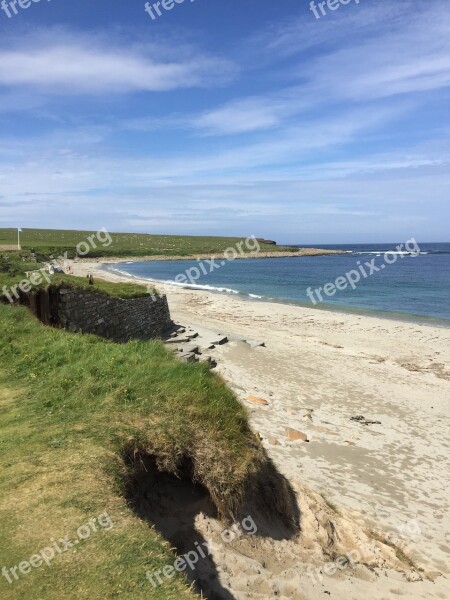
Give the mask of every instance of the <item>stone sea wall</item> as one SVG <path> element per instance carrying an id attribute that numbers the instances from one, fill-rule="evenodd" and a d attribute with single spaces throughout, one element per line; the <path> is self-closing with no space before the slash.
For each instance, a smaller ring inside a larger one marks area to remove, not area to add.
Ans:
<path id="1" fill-rule="evenodd" d="M 159 337 L 173 326 L 166 296 L 149 296 L 133 299 L 124 299 L 108 296 L 90 289 L 64 288 L 55 289 L 57 296 L 57 312 L 55 324 L 74 332 L 90 333 L 119 342 L 123 342 L 133 339 L 140 339 L 144 340 Z"/>

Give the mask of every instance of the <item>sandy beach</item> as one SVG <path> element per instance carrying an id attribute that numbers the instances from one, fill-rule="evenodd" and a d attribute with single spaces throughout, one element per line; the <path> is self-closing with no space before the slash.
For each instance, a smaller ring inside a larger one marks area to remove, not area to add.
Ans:
<path id="1" fill-rule="evenodd" d="M 450 519 L 449 514 L 450 463 L 449 458 L 450 330 L 433 326 L 261 301 L 247 301 L 234 296 L 194 290 L 157 282 L 156 287 L 167 295 L 173 321 L 191 329 L 226 334 L 231 341 L 208 351 L 217 362 L 216 369 L 248 409 L 250 421 L 279 470 L 288 478 L 299 495 L 303 518 L 302 535 L 313 540 L 315 524 L 308 522 L 316 502 L 335 512 L 340 531 L 350 531 L 349 541 L 371 526 L 381 532 L 402 531 L 402 551 L 415 562 L 412 575 L 377 563 L 372 568 L 347 566 L 333 574 L 313 578 L 306 572 L 309 565 L 319 568 L 324 557 L 312 545 L 308 554 L 290 542 L 265 541 L 264 560 L 243 541 L 216 558 L 224 585 L 230 587 L 235 598 L 290 598 L 311 600 L 325 596 L 350 599 L 449 598 Z M 74 274 L 124 282 L 125 276 L 102 270 L 98 262 L 73 262 Z M 286 433 L 289 428 L 305 434 L 309 441 L 291 441 Z M 266 404 L 248 402 L 249 395 L 265 400 Z M 245 340 L 264 342 L 265 347 L 252 347 Z"/>

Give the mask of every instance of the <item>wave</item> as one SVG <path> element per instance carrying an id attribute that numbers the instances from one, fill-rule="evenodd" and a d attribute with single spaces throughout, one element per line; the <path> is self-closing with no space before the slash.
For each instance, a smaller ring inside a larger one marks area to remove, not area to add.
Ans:
<path id="1" fill-rule="evenodd" d="M 422 255 L 426 255 L 431 252 L 422 251 L 418 253 L 417 252 L 399 251 L 385 250 L 381 251 L 379 250 L 377 251 L 350 251 L 351 254 L 358 255 L 375 255 L 379 257 L 386 253 L 391 254 L 402 256 L 417 256 L 418 254 Z"/>
<path id="2" fill-rule="evenodd" d="M 409 255 L 413 256 L 417 255 L 417 252 L 400 251 L 385 249 L 387 250 L 383 250 L 363 251 L 357 250 L 345 251 L 346 254 L 355 255 L 375 255 L 380 256 L 388 252 L 391 254 L 395 254 L 407 256 Z M 418 252 L 418 254 L 423 255 L 449 255 L 450 252 L 445 250 L 426 250 Z"/>
<path id="3" fill-rule="evenodd" d="M 179 282 L 172 280 L 165 280 L 134 275 L 124 270 L 118 268 L 112 265 L 105 265 L 106 269 L 130 278 L 139 279 L 147 279 L 170 285 L 196 290 L 200 290 L 246 296 L 255 299 L 272 299 L 267 297 L 256 294 L 248 293 L 248 294 L 235 289 L 219 286 L 214 286 L 205 284 L 191 283 L 193 284 Z"/>
<path id="4" fill-rule="evenodd" d="M 209 285 L 205 284 L 201 284 L 193 283 L 193 284 L 177 282 L 173 280 L 156 280 L 162 283 L 178 286 L 184 288 L 213 291 L 218 292 L 234 294 L 238 294 L 242 293 L 237 290 L 230 288 Z"/>
<path id="5" fill-rule="evenodd" d="M 128 272 L 129 271 L 122 270 L 112 265 L 104 265 L 104 269 L 110 271 L 112 271 L 119 274 L 128 277 L 126 278 L 141 279 L 146 279 L 146 277 L 139 276 L 139 277 Z"/>

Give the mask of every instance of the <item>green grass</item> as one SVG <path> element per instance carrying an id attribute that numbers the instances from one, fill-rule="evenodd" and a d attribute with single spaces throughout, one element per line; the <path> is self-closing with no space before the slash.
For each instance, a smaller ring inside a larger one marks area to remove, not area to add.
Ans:
<path id="1" fill-rule="evenodd" d="M 133 283 L 114 283 L 94 278 L 94 285 L 90 285 L 86 278 L 77 277 L 69 275 L 56 274 L 51 278 L 52 284 L 58 285 L 64 283 L 72 287 L 81 287 L 101 292 L 114 297 L 118 297 L 127 299 L 132 298 L 138 298 L 146 296 L 150 293 L 145 286 Z M 157 290 L 152 287 L 151 293 L 157 294 Z"/>
<path id="2" fill-rule="evenodd" d="M 236 246 L 243 239 L 232 237 L 215 237 L 156 235 L 125 233 L 111 233 L 112 243 L 107 247 L 96 241 L 97 248 L 89 251 L 89 257 L 110 256 L 152 256 L 156 255 L 177 256 L 188 256 L 194 254 L 208 254 L 221 253 L 228 248 Z M 74 255 L 77 244 L 86 240 L 91 235 L 95 236 L 96 232 L 64 230 L 24 229 L 20 238 L 23 252 L 29 252 L 33 247 L 38 255 L 48 256 L 52 254 L 56 257 L 66 251 L 71 259 Z M 17 244 L 17 230 L 11 229 L 0 229 L 0 246 L 4 245 Z M 289 249 L 271 245 L 261 244 L 261 250 L 273 252 Z M 242 245 L 243 251 L 248 251 L 245 245 Z"/>
<path id="3" fill-rule="evenodd" d="M 85 278 L 62 274 L 56 274 L 50 277 L 51 283 L 56 285 L 65 284 L 70 287 L 74 286 L 91 289 L 116 297 L 127 299 L 144 297 L 149 293 L 158 294 L 157 290 L 153 288 L 149 290 L 143 285 L 132 283 L 114 283 L 94 278 L 94 285 L 89 285 L 88 280 Z M 26 272 L 35 271 L 43 266 L 38 263 L 26 263 L 22 261 L 15 255 L 11 255 L 6 258 L 0 258 L 0 297 L 2 294 L 1 290 L 5 284 L 8 289 L 26 279 Z M 44 279 L 40 287 L 45 287 L 49 283 Z"/>
<path id="4" fill-rule="evenodd" d="M 127 484 L 133 475 L 133 467 L 127 464 L 125 456 L 151 455 L 170 473 L 177 475 L 186 457 L 193 464 L 193 477 L 207 489 L 221 516 L 231 517 L 248 498 L 255 496 L 269 509 L 272 519 L 280 517 L 295 524 L 296 515 L 288 482 L 279 477 L 249 425 L 246 411 L 220 377 L 211 373 L 205 364 L 181 364 L 160 341 L 135 341 L 120 345 L 95 336 L 75 334 L 41 324 L 26 307 L 0 303 L 0 567 L 13 568 L 66 535 L 73 541 L 77 528 L 106 511 L 114 524 L 110 532 L 102 529 L 76 547 L 56 556 L 51 567 L 39 566 L 10 584 L 0 575 L 0 598 L 54 600 L 64 597 L 98 600 L 120 597 L 132 599 L 185 600 L 196 598 L 182 573 L 154 590 L 145 577 L 146 570 L 157 571 L 175 560 L 170 545 L 132 510 L 126 499 Z M 132 298 L 148 292 L 136 284 L 116 284 L 100 281 L 91 287 L 85 279 L 56 274 L 51 283 L 93 288 L 109 295 Z M 13 285 L 24 278 L 26 265 L 15 256 L 0 260 L 0 287 Z"/>
<path id="5" fill-rule="evenodd" d="M 2 576 L 0 583 L 1 596 L 19 600 L 38 599 L 58 600 L 62 597 L 98 599 L 115 598 L 173 600 L 195 598 L 181 574 L 154 590 L 145 578 L 145 571 L 161 568 L 174 560 L 168 544 L 130 509 L 124 497 L 125 468 L 123 458 L 125 450 L 150 453 L 159 457 L 169 471 L 176 473 L 181 456 L 191 456 L 195 469 L 195 475 L 208 489 L 224 512 L 237 506 L 247 477 L 263 462 L 263 451 L 248 425 L 246 411 L 219 377 L 212 375 L 204 365 L 183 365 L 158 341 L 117 344 L 92 336 L 78 335 L 47 327 L 38 322 L 26 308 L 0 304 L 0 479 L 0 530 L 1 566 L 13 567 L 48 545 L 51 538 L 74 537 L 74 532 L 91 518 L 107 511 L 113 523 L 111 531 L 102 530 L 55 559 L 51 568 L 35 568 L 10 586 Z"/>

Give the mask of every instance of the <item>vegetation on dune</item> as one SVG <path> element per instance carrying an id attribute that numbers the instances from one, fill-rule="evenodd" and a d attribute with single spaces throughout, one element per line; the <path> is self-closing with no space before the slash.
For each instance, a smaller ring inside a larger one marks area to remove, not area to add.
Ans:
<path id="1" fill-rule="evenodd" d="M 147 289 L 144 285 L 133 283 L 114 283 L 95 278 L 92 286 L 86 278 L 76 277 L 71 275 L 55 274 L 51 279 L 53 285 L 64 285 L 64 287 L 78 287 L 85 288 L 109 295 L 109 296 L 118 297 L 126 299 L 144 297 L 151 293 L 156 295 L 158 293 L 155 288 Z"/>
<path id="2" fill-rule="evenodd" d="M 144 576 L 146 572 L 160 569 L 174 560 L 170 544 L 135 513 L 126 498 L 137 467 L 129 457 L 151 457 L 162 472 L 180 476 L 187 459 L 192 467 L 191 477 L 208 491 L 219 515 L 231 519 L 252 496 L 273 514 L 290 519 L 292 497 L 285 481 L 280 482 L 259 441 L 249 427 L 245 410 L 221 379 L 201 364 L 183 364 L 159 341 L 135 341 L 120 345 L 94 336 L 75 334 L 42 325 L 25 307 L 0 303 L 0 427 L 2 434 L 0 445 L 0 526 L 1 567 L 14 567 L 49 546 L 52 539 L 71 538 L 80 526 L 106 512 L 114 525 L 108 530 L 101 530 L 55 557 L 50 568 L 43 564 L 10 583 L 1 577 L 2 595 L 19 600 L 33 598 L 58 599 L 62 596 L 96 599 L 119 597 L 170 600 L 197 597 L 181 572 L 154 590 Z M 21 273 L 3 273 L 2 278 L 15 279 Z"/>
<path id="3" fill-rule="evenodd" d="M 4 277 L 7 276 L 12 277 L 19 276 L 23 275 L 26 271 L 30 271 L 38 269 L 44 266 L 40 263 L 36 262 L 32 262 L 21 260 L 19 256 L 15 254 L 8 254 L 10 255 L 0 256 L 0 277 Z"/>
<path id="4" fill-rule="evenodd" d="M 96 241 L 96 248 L 92 247 L 89 253 L 89 257 L 127 256 L 131 257 L 164 255 L 169 256 L 187 256 L 197 254 L 201 255 L 222 253 L 228 248 L 235 247 L 243 238 L 229 237 L 188 236 L 111 233 L 112 243 L 106 246 Z M 96 232 L 64 230 L 24 229 L 21 235 L 21 246 L 24 251 L 29 251 L 34 248 L 39 259 L 44 259 L 52 255 L 57 256 L 66 252 L 69 258 L 73 258 L 76 254 L 76 245 L 96 235 Z M 0 245 L 17 244 L 17 231 L 13 229 L 0 229 Z M 261 244 L 261 250 L 271 252 L 286 251 L 286 248 L 276 246 L 268 244 Z M 242 251 L 249 252 L 244 244 Z"/>
<path id="5" fill-rule="evenodd" d="M 107 511 L 115 525 L 111 531 L 103 531 L 56 559 L 51 568 L 40 567 L 9 586 L 14 598 L 60 598 L 62 594 L 84 594 L 78 597 L 105 598 L 124 594 L 134 598 L 149 598 L 149 584 L 145 578 L 145 569 L 155 569 L 173 561 L 167 544 L 135 516 L 125 500 L 123 485 L 125 478 L 124 452 L 139 452 L 156 456 L 166 469 L 175 473 L 182 456 L 191 456 L 195 469 L 195 477 L 203 483 L 226 511 L 236 508 L 245 478 L 260 458 L 257 442 L 248 426 L 245 411 L 228 388 L 203 365 L 183 365 L 158 341 L 115 344 L 95 337 L 72 334 L 43 326 L 23 307 L 0 305 L 1 338 L 0 343 L 0 426 L 2 430 L 0 484 L 2 564 L 8 566 L 16 565 L 49 544 L 49 540 L 73 531 L 93 517 Z M 190 594 L 181 575 L 151 593 L 154 598 L 190 598 Z"/>
<path id="6" fill-rule="evenodd" d="M 168 599 L 196 597 L 182 572 L 154 590 L 145 577 L 146 571 L 156 571 L 175 560 L 168 542 L 138 516 L 129 502 L 129 493 L 143 460 L 150 457 L 162 472 L 185 477 L 185 463 L 191 464 L 190 479 L 200 483 L 208 492 L 220 516 L 231 519 L 250 498 L 257 497 L 261 506 L 291 524 L 292 500 L 286 481 L 279 479 L 260 443 L 249 427 L 245 410 L 220 378 L 211 373 L 206 365 L 180 363 L 160 341 L 138 341 L 120 345 L 94 336 L 74 334 L 41 324 L 27 308 L 6 302 L 0 304 L 0 522 L 1 567 L 14 568 L 65 536 L 72 538 L 79 527 L 106 512 L 113 523 L 111 530 L 101 529 L 80 544 L 56 556 L 50 567 L 43 564 L 9 583 L 4 574 L 0 581 L 7 597 L 58 599 L 63 595 L 101 600 L 114 597 Z M 93 286 L 84 278 L 57 274 L 51 277 L 51 284 L 87 288 L 123 298 L 134 298 L 149 294 L 144 286 L 96 281 Z M 0 257 L 0 301 L 3 285 L 9 290 L 25 278 L 27 270 L 37 270 L 43 265 L 23 262 L 17 254 Z"/>
<path id="7" fill-rule="evenodd" d="M 144 297 L 151 293 L 157 295 L 158 291 L 154 288 L 148 289 L 143 285 L 135 283 L 113 283 L 103 280 L 95 278 L 92 286 L 86 278 L 57 273 L 57 274 L 42 279 L 42 283 L 38 286 L 33 286 L 34 291 L 41 287 L 46 287 L 50 284 L 55 285 L 64 285 L 66 287 L 77 287 L 89 289 L 115 297 L 127 299 Z M 17 285 L 26 278 L 26 273 L 41 269 L 44 265 L 37 263 L 30 263 L 24 262 L 14 255 L 11 255 L 0 259 L 0 298 L 2 295 L 2 289 L 5 285 L 8 291 L 15 285 Z"/>

